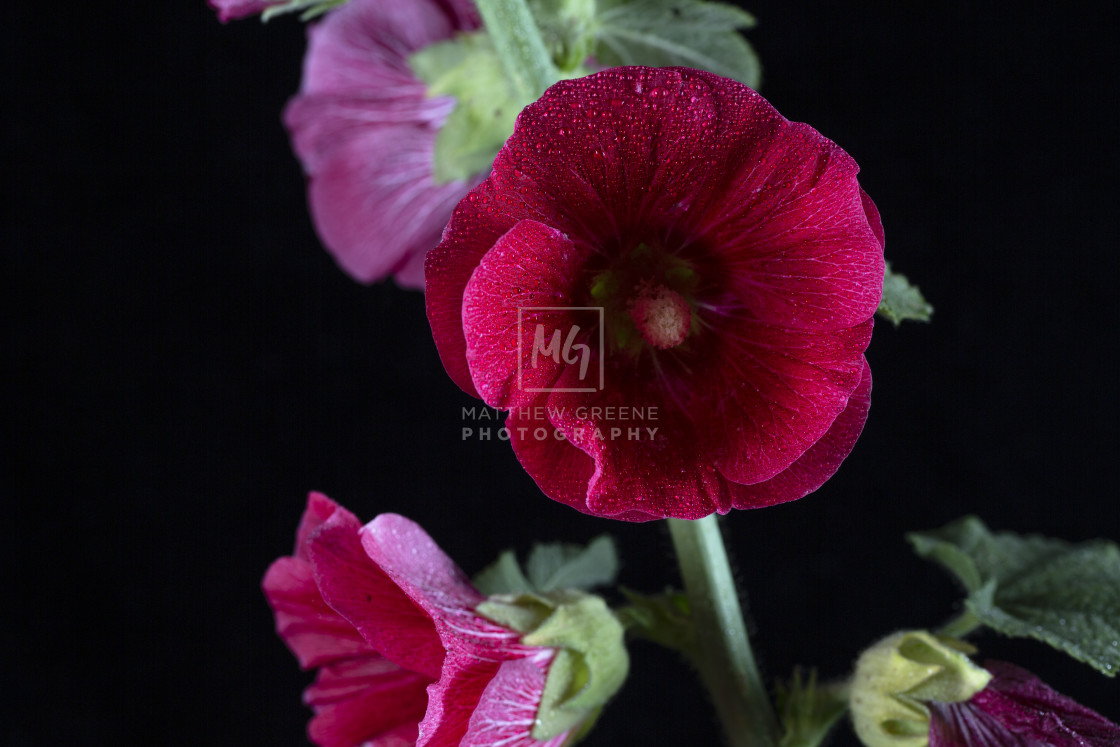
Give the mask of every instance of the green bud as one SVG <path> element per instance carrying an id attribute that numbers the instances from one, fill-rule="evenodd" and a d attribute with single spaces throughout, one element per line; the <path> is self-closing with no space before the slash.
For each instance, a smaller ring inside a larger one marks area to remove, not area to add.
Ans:
<path id="1" fill-rule="evenodd" d="M 628 656 L 625 648 L 623 627 L 601 598 L 575 590 L 564 590 L 541 594 L 494 595 L 475 609 L 478 613 L 498 623 L 524 634 L 521 640 L 524 645 L 558 649 L 550 667 L 532 735 L 534 739 L 546 741 L 568 730 L 576 729 L 582 734 L 608 701 L 620 689 L 628 671 Z"/>
<path id="2" fill-rule="evenodd" d="M 903 631 L 884 638 L 863 653 L 857 662 L 850 689 L 849 701 L 854 727 L 861 741 L 869 747 L 927 747 L 930 717 L 925 701 L 958 702 L 967 700 L 986 686 L 991 678 L 990 673 L 972 663 L 966 655 L 974 650 L 962 641 L 921 631 Z"/>

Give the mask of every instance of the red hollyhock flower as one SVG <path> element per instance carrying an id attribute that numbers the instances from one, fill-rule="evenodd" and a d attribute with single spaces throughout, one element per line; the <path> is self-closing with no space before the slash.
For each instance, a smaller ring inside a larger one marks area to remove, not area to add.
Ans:
<path id="1" fill-rule="evenodd" d="M 404 286 L 422 288 L 424 255 L 436 245 L 454 206 L 477 181 L 433 182 L 433 155 L 437 133 L 456 104 L 452 97 L 428 97 L 425 84 L 415 77 L 408 64 L 409 54 L 478 26 L 477 14 L 470 0 L 353 0 L 311 27 L 300 93 L 289 103 L 284 116 L 296 152 L 309 179 L 309 205 L 320 239 L 345 271 L 360 282 L 371 282 L 392 275 Z"/>
<path id="2" fill-rule="evenodd" d="M 304 668 L 319 668 L 318 677 L 303 695 L 316 714 L 309 725 L 309 739 L 322 747 L 429 745 L 559 747 L 570 737 L 568 731 L 546 742 L 532 739 L 531 732 L 555 649 L 521 645 L 519 634 L 480 617 L 473 609 L 485 599 L 421 528 L 402 516 L 385 514 L 363 527 L 353 515 L 323 495 L 312 493 L 298 531 L 295 556 L 279 558 L 266 573 L 262 586 L 275 614 L 277 630 Z"/>
<path id="3" fill-rule="evenodd" d="M 1028 671 L 1004 662 L 986 661 L 985 668 L 994 675 L 987 687 L 963 703 L 928 703 L 931 716 L 930 747 L 1120 747 L 1120 727 L 1097 713 L 1056 692 Z"/>
<path id="4" fill-rule="evenodd" d="M 692 518 L 797 499 L 820 487 L 849 453 L 866 419 L 872 380 L 863 353 L 869 342 L 884 275 L 882 227 L 875 206 L 857 184 L 854 159 L 807 125 L 787 121 L 758 94 L 739 83 L 697 70 L 630 67 L 558 83 L 520 114 L 515 132 L 497 156 L 491 176 L 458 205 L 441 243 L 427 258 L 428 316 L 443 363 L 458 385 L 493 407 L 510 410 L 507 429 L 519 460 L 549 496 L 587 513 L 635 521 L 666 517 Z"/>

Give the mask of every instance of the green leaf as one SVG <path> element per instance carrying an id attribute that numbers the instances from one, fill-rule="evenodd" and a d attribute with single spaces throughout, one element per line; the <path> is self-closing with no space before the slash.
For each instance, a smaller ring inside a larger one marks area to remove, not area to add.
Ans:
<path id="1" fill-rule="evenodd" d="M 528 558 L 526 568 L 529 580 L 538 592 L 547 592 L 559 589 L 577 588 L 585 590 L 613 583 L 618 573 L 618 557 L 613 541 L 608 535 L 601 535 L 593 540 L 585 547 L 569 544 L 555 543 L 535 545 Z"/>
<path id="2" fill-rule="evenodd" d="M 681 592 L 669 590 L 657 595 L 646 595 L 623 587 L 619 589 L 625 595 L 630 604 L 619 609 L 616 613 L 629 635 L 648 640 L 681 653 L 695 662 L 698 655 L 696 633 L 690 614 L 687 596 Z"/>
<path id="3" fill-rule="evenodd" d="M 495 562 L 478 573 L 472 580 L 475 587 L 483 594 L 487 596 L 492 596 L 496 594 L 516 594 L 531 593 L 534 589 L 524 575 L 513 551 L 505 550 Z"/>
<path id="4" fill-rule="evenodd" d="M 761 65 L 755 51 L 735 29 L 754 27 L 754 17 L 733 5 L 697 0 L 602 0 L 595 30 L 594 58 L 607 65 L 682 66 L 703 69 L 757 88 L 761 81 Z"/>
<path id="5" fill-rule="evenodd" d="M 1005 635 L 1038 639 L 1113 677 L 1120 669 L 1120 547 L 1104 539 L 1077 544 L 1039 536 L 1022 536 L 1007 532 L 992 534 L 977 517 L 966 517 L 937 530 L 907 535 L 918 554 L 940 563 L 962 581 L 968 594 L 965 608 L 983 624 Z"/>
<path id="6" fill-rule="evenodd" d="M 568 589 L 590 590 L 595 587 L 610 585 L 615 581 L 619 566 L 617 553 L 612 537 L 602 534 L 585 546 L 560 543 L 537 543 L 531 549 L 524 573 L 512 550 L 504 551 L 495 562 L 477 574 L 472 580 L 477 589 L 487 596 L 498 594 L 541 594 Z"/>
<path id="7" fill-rule="evenodd" d="M 505 75 L 499 57 L 485 31 L 461 35 L 451 40 L 431 45 L 410 56 L 409 63 L 414 73 L 428 85 L 428 96 L 453 96 L 457 104 L 437 135 L 433 167 L 434 180 L 438 183 L 462 180 L 489 170 L 498 151 L 512 132 L 517 115 L 525 102 L 520 102 Z"/>
<path id="8" fill-rule="evenodd" d="M 922 295 L 918 287 L 910 284 L 906 276 L 892 271 L 887 262 L 883 286 L 883 296 L 877 311 L 897 327 L 906 320 L 929 322 L 934 310 L 932 306 Z"/>
<path id="9" fill-rule="evenodd" d="M 832 728 L 847 710 L 847 694 L 843 686 L 818 686 L 816 669 L 811 669 L 806 679 L 799 667 L 788 682 L 779 682 L 777 686 L 777 704 L 784 733 L 778 747 L 817 747 L 824 742 Z"/>

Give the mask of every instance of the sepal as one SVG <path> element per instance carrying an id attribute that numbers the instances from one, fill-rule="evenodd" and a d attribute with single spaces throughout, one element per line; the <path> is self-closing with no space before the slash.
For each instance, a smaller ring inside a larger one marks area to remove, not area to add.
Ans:
<path id="1" fill-rule="evenodd" d="M 856 732 L 866 747 L 925 747 L 929 740 L 930 713 L 923 700 L 947 703 L 966 701 L 986 687 L 992 675 L 969 660 L 968 655 L 973 649 L 961 641 L 920 631 L 902 631 L 886 637 L 865 651 L 857 662 L 849 693 L 849 703 Z"/>
<path id="2" fill-rule="evenodd" d="M 476 612 L 486 618 L 524 634 L 521 639 L 522 645 L 555 649 L 556 653 L 550 666 L 532 734 L 535 739 L 546 741 L 596 718 L 600 710 L 622 685 L 628 671 L 629 661 L 625 647 L 623 626 L 601 598 L 575 590 L 563 590 L 541 594 L 494 595 L 477 606 Z"/>

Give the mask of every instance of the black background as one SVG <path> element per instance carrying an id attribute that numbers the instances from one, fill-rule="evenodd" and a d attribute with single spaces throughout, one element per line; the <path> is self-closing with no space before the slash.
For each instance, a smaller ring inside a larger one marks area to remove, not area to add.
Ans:
<path id="1" fill-rule="evenodd" d="M 366 518 L 390 510 L 416 518 L 469 573 L 510 545 L 527 551 L 532 539 L 583 541 L 609 530 L 621 544 L 625 584 L 652 591 L 675 577 L 668 540 L 659 524 L 627 525 L 586 517 L 541 496 L 504 444 L 460 440 L 460 406 L 474 403 L 452 384 L 439 365 L 418 293 L 350 282 L 319 247 L 305 210 L 302 177 L 278 119 L 298 83 L 304 31 L 294 19 L 221 25 L 200 2 L 14 6 L 4 30 L 6 170 L 3 293 L 3 459 L 6 687 L 0 733 L 9 745 L 304 744 L 300 688 L 309 680 L 275 636 L 258 581 L 272 558 L 288 553 L 307 490 L 323 490 Z M 993 4 L 823 3 L 810 5 L 751 1 L 761 25 L 750 34 L 767 68 L 763 92 L 788 118 L 809 122 L 853 154 L 884 218 L 888 257 L 921 285 L 938 310 L 932 326 L 878 327 L 869 352 L 876 385 L 867 431 L 837 476 L 815 495 L 785 506 L 734 514 L 725 522 L 767 675 L 784 675 L 796 664 L 818 664 L 829 677 L 842 675 L 860 649 L 894 628 L 937 625 L 953 613 L 958 593 L 941 571 L 912 556 L 901 535 L 975 511 L 994 528 L 1044 532 L 1074 540 L 1120 535 L 1115 475 L 1118 431 L 1116 56 L 1111 23 L 1090 5 L 1025 3 L 1004 14 Z M 631 679 L 587 744 L 709 744 L 717 740 L 708 705 L 690 673 L 669 654 L 636 643 Z M 1114 719 L 1120 718 L 1120 685 L 1040 645 L 979 637 L 984 654 L 1014 660 Z"/>

